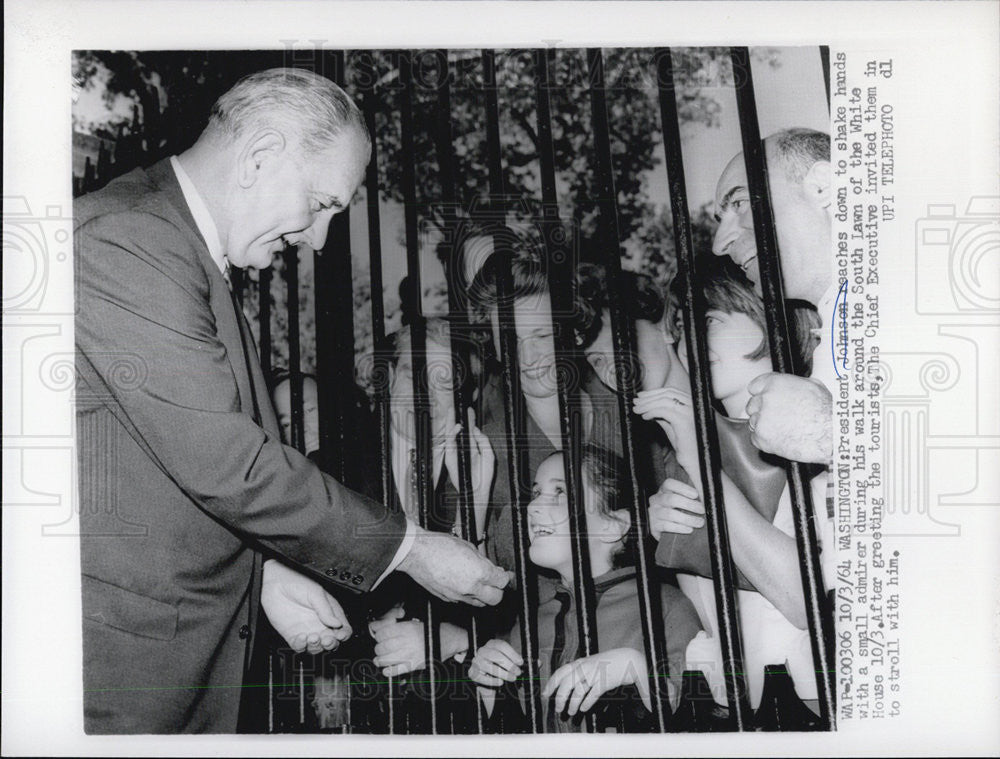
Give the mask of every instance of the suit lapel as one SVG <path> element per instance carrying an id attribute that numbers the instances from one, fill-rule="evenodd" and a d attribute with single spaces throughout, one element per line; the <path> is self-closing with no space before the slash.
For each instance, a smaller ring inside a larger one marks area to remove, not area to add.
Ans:
<path id="1" fill-rule="evenodd" d="M 147 173 L 183 220 L 191 237 L 200 262 L 207 275 L 209 283 L 209 304 L 214 316 L 218 336 L 225 346 L 238 389 L 241 410 L 263 420 L 255 414 L 253 398 L 256 383 L 251 375 L 253 365 L 260 371 L 256 352 L 252 357 L 245 352 L 240 327 L 231 297 L 231 293 L 220 270 L 211 256 L 184 198 L 181 188 L 169 159 L 164 159 L 147 169 Z M 275 421 L 273 430 L 262 424 L 269 433 L 277 435 L 277 425 Z M 273 419 L 273 413 L 269 402 L 260 404 L 267 407 Z M 252 337 L 247 343 L 252 352 Z"/>
<path id="2" fill-rule="evenodd" d="M 253 337 L 244 313 L 234 297 L 232 300 L 234 311 L 242 337 L 242 343 L 245 348 L 246 362 L 251 384 L 251 393 L 253 397 L 257 422 L 272 436 L 280 438 L 280 432 L 276 416 L 269 398 L 269 390 L 260 365 L 259 357 Z"/>

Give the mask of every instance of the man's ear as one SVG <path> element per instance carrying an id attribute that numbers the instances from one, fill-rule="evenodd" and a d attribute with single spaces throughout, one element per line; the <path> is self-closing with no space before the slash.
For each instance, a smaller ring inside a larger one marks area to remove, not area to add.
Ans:
<path id="1" fill-rule="evenodd" d="M 832 203 L 831 180 L 831 166 L 829 162 L 820 160 L 814 163 L 807 172 L 803 180 L 803 189 L 808 199 L 818 208 L 829 208 Z"/>
<path id="2" fill-rule="evenodd" d="M 274 129 L 262 129 L 251 136 L 245 143 L 238 157 L 237 180 L 240 187 L 245 189 L 251 187 L 257 180 L 262 170 L 268 168 L 271 162 L 276 158 L 286 149 L 287 141 L 282 133 Z"/>

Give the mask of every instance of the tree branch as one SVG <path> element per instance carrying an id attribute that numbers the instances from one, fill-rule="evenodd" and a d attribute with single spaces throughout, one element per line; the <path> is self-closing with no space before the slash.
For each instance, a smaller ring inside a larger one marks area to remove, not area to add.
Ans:
<path id="1" fill-rule="evenodd" d="M 533 127 L 529 122 L 525 113 L 519 109 L 512 108 L 511 110 L 515 119 L 522 127 L 528 135 L 534 145 L 536 153 L 539 149 L 538 141 L 538 137 Z"/>

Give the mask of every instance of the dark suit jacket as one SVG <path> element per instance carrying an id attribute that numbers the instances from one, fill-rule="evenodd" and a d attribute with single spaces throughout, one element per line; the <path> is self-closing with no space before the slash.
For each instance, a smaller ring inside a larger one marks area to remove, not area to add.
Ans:
<path id="1" fill-rule="evenodd" d="M 77 258 L 77 345 L 85 727 L 88 733 L 234 732 L 259 595 L 261 551 L 271 552 L 313 578 L 354 591 L 367 591 L 389 564 L 405 532 L 404 518 L 343 487 L 292 448 L 282 445 L 249 330 L 237 315 L 228 288 L 196 228 L 168 160 L 134 171 L 75 203 L 75 254 Z"/>

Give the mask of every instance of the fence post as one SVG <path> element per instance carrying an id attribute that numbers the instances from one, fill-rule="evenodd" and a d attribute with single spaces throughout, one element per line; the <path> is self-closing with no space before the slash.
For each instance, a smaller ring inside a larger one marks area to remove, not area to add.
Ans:
<path id="1" fill-rule="evenodd" d="M 439 50 L 437 54 L 439 65 L 439 72 L 436 123 L 445 235 L 451 235 L 451 242 L 445 246 L 447 260 L 444 265 L 448 295 L 448 311 L 451 333 L 450 347 L 451 351 L 453 400 L 456 419 L 462 426 L 456 438 L 458 466 L 459 498 L 457 515 L 461 538 L 476 544 L 481 526 L 476 524 L 470 449 L 470 431 L 468 423 L 468 410 L 471 406 L 468 390 L 468 379 L 473 373 L 468 338 L 470 329 L 467 299 L 462 292 L 464 265 L 463 247 L 455 238 L 458 226 L 454 152 L 451 125 L 450 75 L 447 50 Z M 479 624 L 475 612 L 469 609 L 468 616 L 469 653 L 473 656 L 480 646 Z M 482 734 L 486 720 L 485 707 L 481 699 L 475 697 L 476 732 Z"/>
<path id="2" fill-rule="evenodd" d="M 636 436 L 633 426 L 632 406 L 636 393 L 635 379 L 639 376 L 634 326 L 625 316 L 621 299 L 623 288 L 617 199 L 613 171 L 602 51 L 596 48 L 588 50 L 592 115 L 600 190 L 598 197 L 606 251 L 607 291 L 615 360 L 617 394 L 623 453 L 632 489 L 632 529 L 636 536 L 637 581 L 641 623 L 643 627 L 651 696 L 657 728 L 662 733 L 668 729 L 671 717 L 668 689 L 669 666 L 663 623 L 662 600 L 654 573 L 655 557 L 646 540 L 648 532 L 648 514 L 643 483 L 650 479 L 639 475 L 642 464 L 635 453 Z"/>
<path id="3" fill-rule="evenodd" d="M 532 621 L 535 617 L 537 606 L 533 579 L 528 568 L 528 529 L 524 499 L 529 478 L 524 428 L 525 411 L 518 370 L 516 335 L 514 326 L 513 285 L 510 265 L 498 257 L 500 235 L 494 235 L 494 255 L 500 263 L 497 268 L 497 294 L 500 329 L 500 357 L 503 369 L 503 386 L 506 410 L 506 432 L 513 530 L 514 570 L 518 580 L 521 646 L 524 662 L 522 680 L 527 696 L 527 715 L 531 733 L 544 732 L 540 694 L 539 654 L 537 637 L 533 634 Z M 486 48 L 482 53 L 484 78 L 487 151 L 491 213 L 498 216 L 503 212 L 505 195 L 501 159 L 495 54 Z"/>
<path id="4" fill-rule="evenodd" d="M 703 294 L 696 286 L 697 266 L 692 238 L 684 175 L 679 122 L 676 103 L 670 49 L 658 49 L 657 54 L 659 99 L 678 265 L 678 276 L 684 284 L 683 318 L 696 427 L 701 463 L 703 492 L 724 670 L 731 719 L 736 729 L 742 731 L 747 730 L 750 711 L 745 684 L 739 619 L 735 602 L 735 579 L 729 544 L 720 475 L 721 467 L 718 438 L 712 406 L 710 373 L 705 330 L 697 326 L 704 323 L 705 308 Z"/>
<path id="5" fill-rule="evenodd" d="M 421 318 L 414 318 L 410 324 L 410 331 L 413 372 L 413 398 L 417 452 L 416 475 L 420 525 L 429 530 L 434 493 L 431 450 L 432 446 L 430 408 L 428 389 L 425 324 Z M 412 52 L 406 52 L 400 58 L 400 78 L 403 86 L 400 102 L 400 121 L 403 161 L 402 178 L 407 265 L 407 275 L 415 293 L 416 306 L 420 309 L 422 296 L 416 191 L 412 96 Z M 440 733 L 441 710 L 438 703 L 439 692 L 435 663 L 440 656 L 440 644 L 435 605 L 428 595 L 424 627 L 425 637 L 424 642 L 427 665 L 428 705 L 431 734 Z"/>

